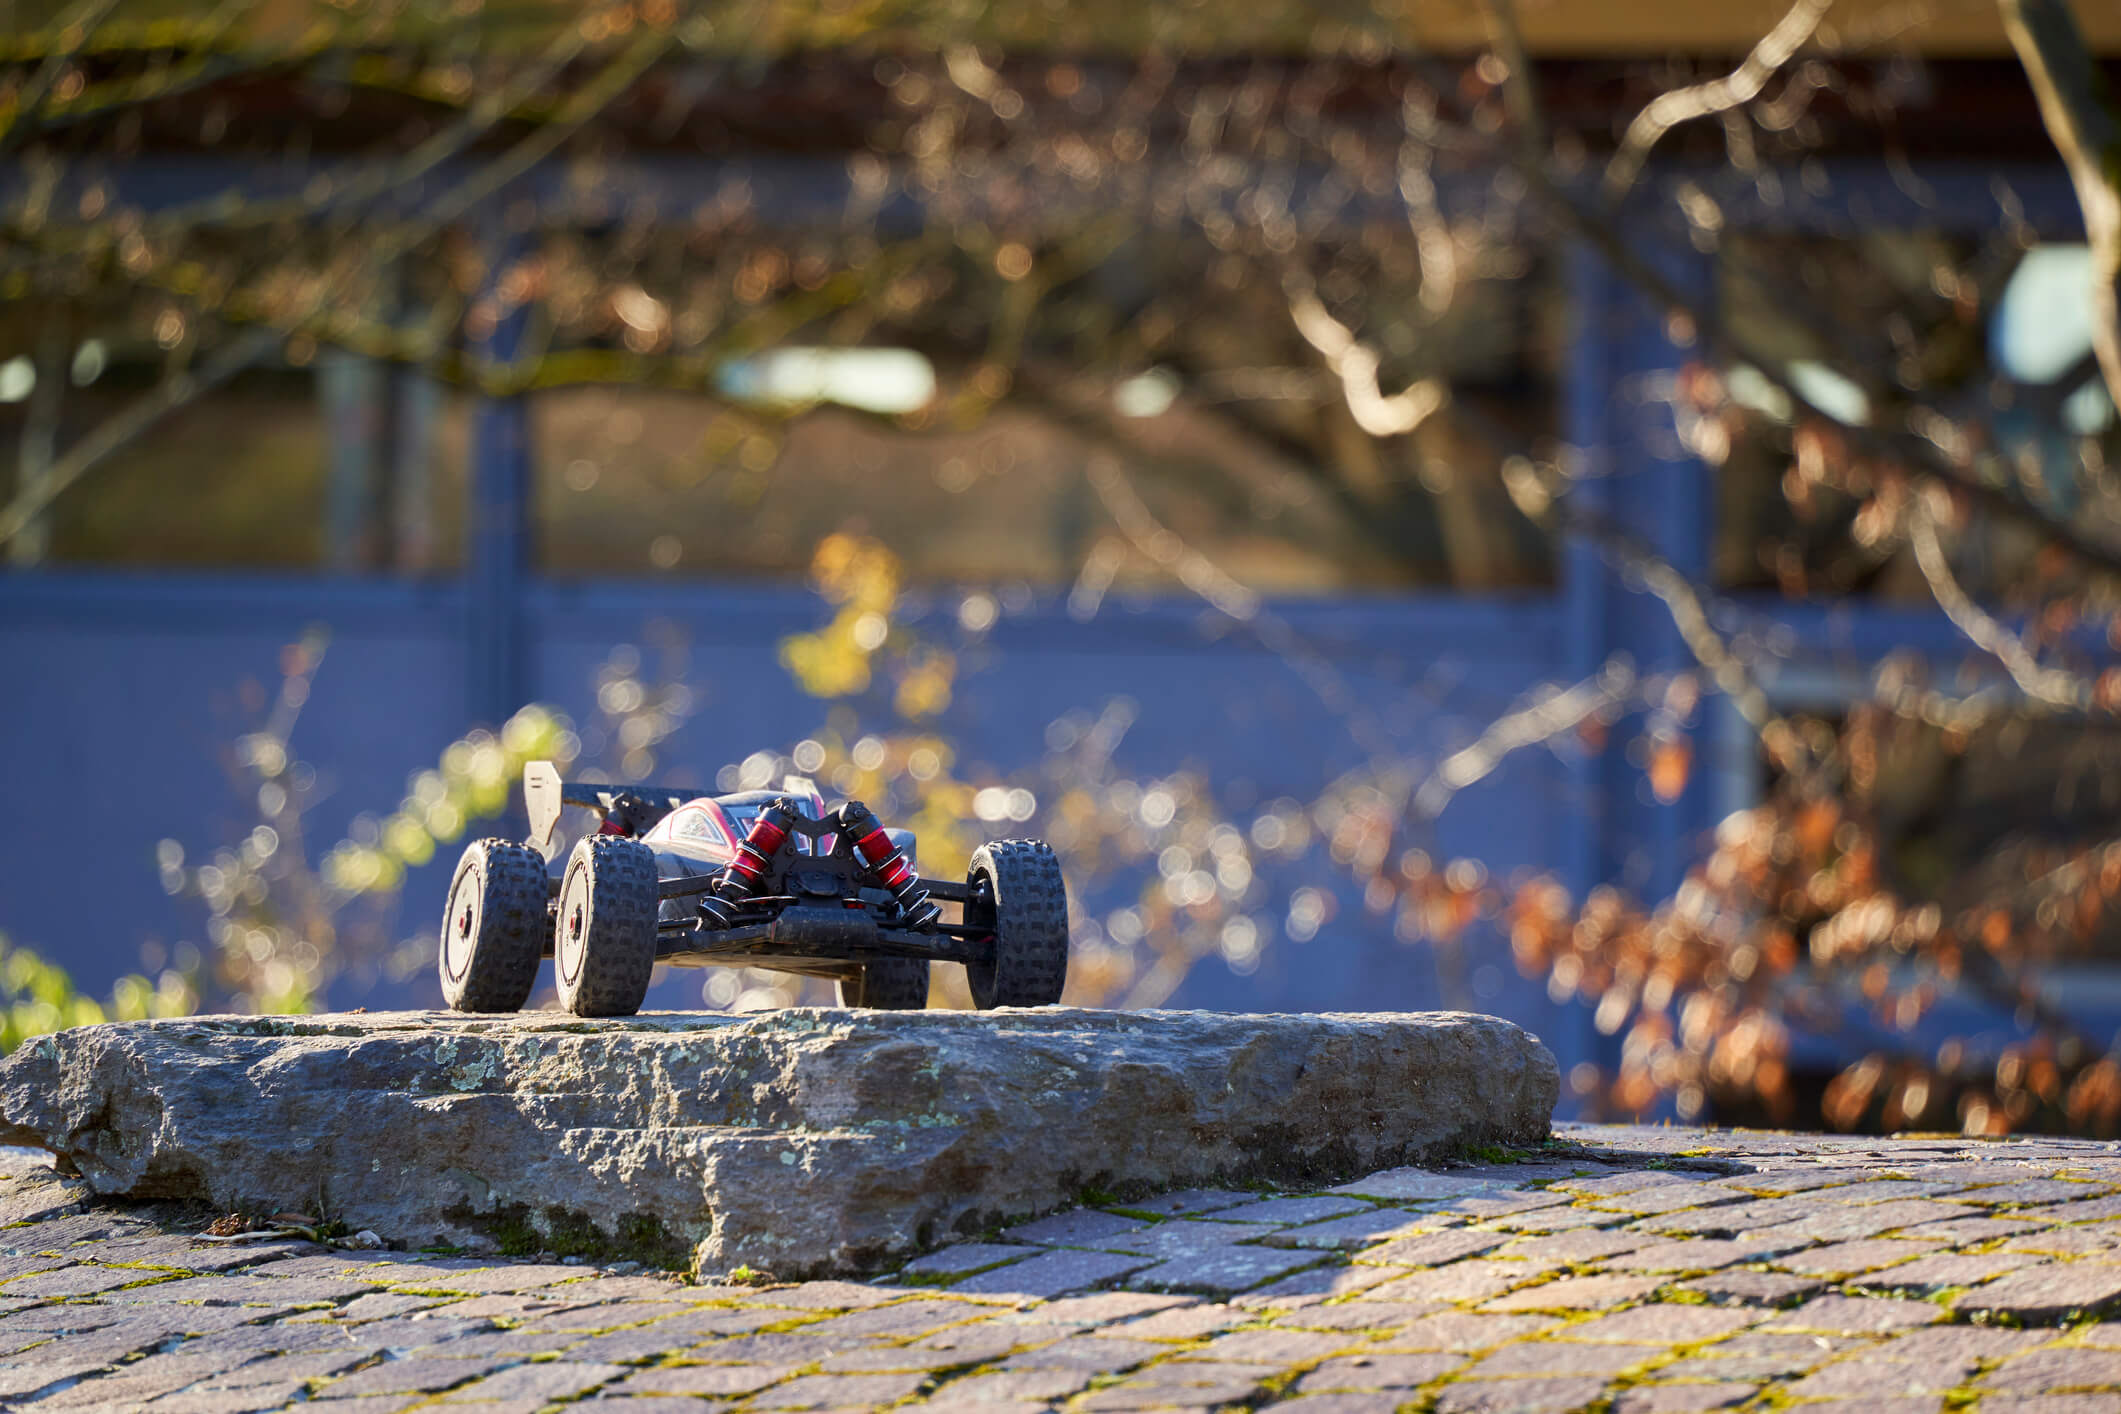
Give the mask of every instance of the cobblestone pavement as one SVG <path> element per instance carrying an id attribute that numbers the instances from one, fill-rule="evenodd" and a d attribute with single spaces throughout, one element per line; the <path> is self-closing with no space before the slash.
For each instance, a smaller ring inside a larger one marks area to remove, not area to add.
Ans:
<path id="1" fill-rule="evenodd" d="M 1317 1192 L 1190 1191 L 1063 1212 L 925 1255 L 875 1283 L 705 1284 L 593 1265 L 328 1249 L 303 1243 L 202 1245 L 165 1210 L 84 1203 L 79 1187 L 14 1159 L 0 1176 L 0 1408 L 244 1412 L 316 1401 L 327 1414 L 607 1410 L 1003 1409 L 1008 1410 L 1267 1409 L 1283 1414 L 1592 1410 L 1599 1414 L 1815 1408 L 1822 1414 L 2085 1414 L 2121 1410 L 2121 1144 L 1859 1139 L 1583 1126 L 1542 1150 L 1445 1168 L 1391 1170 Z"/>

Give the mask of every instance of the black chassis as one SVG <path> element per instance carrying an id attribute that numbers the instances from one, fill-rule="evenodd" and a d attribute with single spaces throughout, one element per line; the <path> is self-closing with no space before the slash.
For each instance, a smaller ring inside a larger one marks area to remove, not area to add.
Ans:
<path id="1" fill-rule="evenodd" d="M 737 904 L 726 927 L 704 910 L 658 921 L 655 960 L 677 966 L 756 965 L 788 972 L 838 979 L 849 975 L 849 966 L 874 957 L 906 957 L 958 963 L 993 963 L 996 944 L 991 926 L 933 921 L 923 927 L 907 925 L 893 899 L 856 855 L 836 809 L 813 821 L 790 797 L 780 802 L 794 821 L 790 841 L 772 858 L 755 894 Z M 569 785 L 564 802 L 592 807 L 636 839 L 682 803 L 679 792 Z M 658 881 L 661 903 L 708 895 L 724 880 L 724 869 Z M 971 904 L 979 895 L 969 883 L 921 877 L 914 886 L 934 900 Z M 813 839 L 836 834 L 833 851 L 822 855 L 799 855 L 790 848 L 795 832 Z M 550 908 L 556 909 L 561 880 L 549 879 Z M 549 941 L 542 956 L 554 955 Z"/>

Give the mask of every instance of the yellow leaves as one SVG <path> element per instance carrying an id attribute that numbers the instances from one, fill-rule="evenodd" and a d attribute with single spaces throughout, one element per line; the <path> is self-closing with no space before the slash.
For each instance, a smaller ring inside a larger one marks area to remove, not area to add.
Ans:
<path id="1" fill-rule="evenodd" d="M 844 610 L 826 628 L 815 633 L 791 635 L 780 644 L 780 662 L 810 696 L 829 699 L 853 695 L 867 689 L 871 679 L 869 653 L 858 646 L 852 628 L 863 617 L 858 611 Z"/>
<path id="2" fill-rule="evenodd" d="M 108 1006 L 78 992 L 68 972 L 29 949 L 11 946 L 0 936 L 0 1053 L 8 1052 L 28 1038 L 75 1026 L 95 1024 L 111 1019 L 130 1020 L 191 1014 L 196 1005 L 196 995 L 183 975 L 165 971 L 158 984 L 136 974 L 119 979 Z"/>
<path id="3" fill-rule="evenodd" d="M 328 887 L 349 896 L 388 892 L 401 885 L 406 870 L 432 861 L 439 845 L 458 841 L 472 821 L 499 814 L 508 804 L 513 786 L 527 761 L 549 759 L 564 767 L 574 761 L 575 741 L 565 717 L 550 708 L 534 703 L 521 709 L 495 734 L 478 729 L 444 749 L 436 769 L 415 774 L 398 811 L 334 846 L 319 868 Z"/>
<path id="4" fill-rule="evenodd" d="M 899 681 L 895 705 L 900 714 L 910 720 L 938 714 L 947 708 L 951 700 L 956 666 L 954 655 L 940 649 L 924 652 Z"/>
<path id="5" fill-rule="evenodd" d="M 806 693 L 826 700 L 861 694 L 871 686 L 880 654 L 896 649 L 888 663 L 895 681 L 894 706 L 899 715 L 913 721 L 941 713 L 952 701 L 957 664 L 954 655 L 939 647 L 917 643 L 893 621 L 901 579 L 899 562 L 889 549 L 872 539 L 838 532 L 823 538 L 813 555 L 812 580 L 820 595 L 838 607 L 830 623 L 815 632 L 788 636 L 780 645 L 780 661 Z"/>
<path id="6" fill-rule="evenodd" d="M 820 594 L 833 603 L 886 614 L 896 601 L 899 584 L 899 567 L 895 556 L 878 541 L 845 533 L 835 533 L 822 540 L 813 555 L 812 578 Z"/>

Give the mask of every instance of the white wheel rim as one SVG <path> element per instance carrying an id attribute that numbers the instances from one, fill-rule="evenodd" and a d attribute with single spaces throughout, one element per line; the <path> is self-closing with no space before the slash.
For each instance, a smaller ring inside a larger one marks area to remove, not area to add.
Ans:
<path id="1" fill-rule="evenodd" d="M 467 972 L 476 948 L 482 880 L 478 869 L 471 869 L 461 876 L 451 896 L 444 922 L 443 937 L 444 965 L 451 979 L 462 978 Z"/>
<path id="2" fill-rule="evenodd" d="M 580 976 L 586 952 L 586 937 L 590 921 L 586 886 L 587 870 L 575 869 L 568 874 L 555 923 L 555 954 L 557 969 L 563 979 L 571 981 Z"/>

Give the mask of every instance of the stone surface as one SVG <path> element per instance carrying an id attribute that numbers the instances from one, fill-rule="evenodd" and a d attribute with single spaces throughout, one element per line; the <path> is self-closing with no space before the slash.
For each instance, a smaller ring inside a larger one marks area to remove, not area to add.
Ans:
<path id="1" fill-rule="evenodd" d="M 205 1018 L 89 1027 L 26 1043 L 0 1066 L 0 1140 L 50 1148 L 98 1194 L 202 1199 L 224 1210 L 266 1212 L 322 1206 L 332 1218 L 404 1246 L 517 1242 L 677 1263 L 694 1250 L 703 1271 L 748 1266 L 788 1277 L 868 1270 L 944 1238 L 1064 1206 L 1090 1186 L 1123 1195 L 1241 1179 L 1324 1184 L 1481 1145 L 1541 1140 L 1559 1088 L 1554 1059 L 1534 1038 L 1502 1020 L 1461 1014 L 1268 1016 L 1047 1009 L 982 1013 L 792 1010 L 748 1016 L 667 1013 L 595 1022 L 547 1012 L 488 1018 L 431 1012 L 306 1018 Z M 1451 1182 L 1389 1175 L 1363 1198 L 1441 1194 Z M 79 1202 L 81 1188 L 49 1183 L 23 1210 Z"/>
<path id="2" fill-rule="evenodd" d="M 1909 1201 L 1911 1185 L 1971 1194 L 2007 1187 L 2035 1200 L 2056 1184 L 2121 1180 L 2121 1153 L 2095 1144 L 1908 1141 L 1571 1127 L 1512 1163 L 1395 1170 L 1344 1186 L 1406 1196 L 1357 1198 L 1298 1183 L 1281 1192 L 1199 1189 L 1112 1201 L 1027 1224 L 1035 1242 L 952 1244 L 872 1283 L 821 1281 L 751 1289 L 542 1260 L 439 1258 L 269 1243 L 241 1265 L 136 1206 L 124 1221 L 93 1195 L 22 1221 L 0 1266 L 0 1402 L 35 1413 L 127 1408 L 174 1414 L 312 1407 L 341 1414 L 414 1408 L 502 1411 L 901 1408 L 1086 1414 L 1090 1409 L 1211 1408 L 1314 1414 L 1525 1410 L 1665 1414 L 1717 1409 L 2005 1414 L 2113 1414 L 2121 1400 L 2121 1323 L 2080 1320 L 2116 1308 L 2107 1246 L 2068 1244 L 1939 1304 L 1896 1296 L 1895 1272 L 1949 1281 L 1996 1268 L 1995 1232 L 1924 1225 L 1924 1238 L 1848 1237 L 1837 1222 L 1754 1249 L 1748 1239 L 1658 1236 L 1671 1219 L 1741 1207 L 1724 1195 L 1812 1194 L 1815 1213 Z M 1467 1236 L 1427 1244 L 1390 1221 L 1308 1249 L 1286 1239 L 1310 1223 L 1349 1223 L 1366 1212 Z M 1612 1225 L 1521 1235 L 1510 1224 L 1526 1214 L 1604 1213 Z M 1129 1291 L 1177 1262 L 1215 1270 L 1192 1291 Z M 1697 1263 L 1759 1255 L 1703 1274 Z M 1320 1264 L 1276 1277 L 1289 1259 Z"/>

